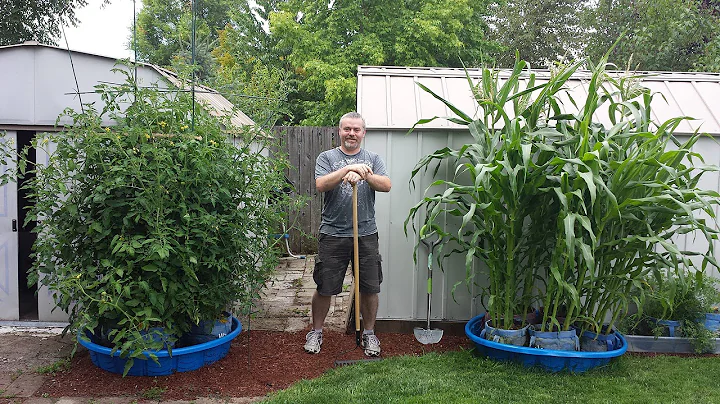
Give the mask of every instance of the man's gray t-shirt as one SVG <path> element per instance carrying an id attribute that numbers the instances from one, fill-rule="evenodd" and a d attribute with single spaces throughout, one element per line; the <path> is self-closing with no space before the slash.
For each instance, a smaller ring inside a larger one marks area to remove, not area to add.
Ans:
<path id="1" fill-rule="evenodd" d="M 353 237 L 352 210 L 352 186 L 348 183 L 342 183 L 336 187 L 324 193 L 324 200 L 320 233 L 338 237 Z M 378 155 L 364 149 L 353 155 L 347 155 L 338 147 L 321 153 L 316 160 L 315 173 L 316 179 L 349 165 L 358 164 L 367 164 L 376 175 L 387 176 L 385 164 Z M 377 229 L 375 218 L 375 191 L 362 179 L 358 184 L 358 236 L 364 236 L 376 233 Z"/>

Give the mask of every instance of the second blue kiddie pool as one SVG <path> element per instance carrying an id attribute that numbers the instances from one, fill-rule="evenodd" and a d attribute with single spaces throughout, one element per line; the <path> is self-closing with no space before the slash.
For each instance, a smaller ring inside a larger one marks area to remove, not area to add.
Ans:
<path id="1" fill-rule="evenodd" d="M 623 336 L 617 332 L 620 343 L 616 349 L 604 352 L 563 351 L 516 346 L 494 342 L 480 337 L 481 332 L 484 326 L 484 313 L 471 319 L 465 326 L 465 333 L 474 343 L 478 353 L 494 360 L 503 360 L 517 362 L 529 367 L 536 366 L 554 372 L 565 370 L 576 373 L 580 373 L 596 367 L 608 364 L 612 358 L 620 356 L 627 351 L 627 344 Z"/>

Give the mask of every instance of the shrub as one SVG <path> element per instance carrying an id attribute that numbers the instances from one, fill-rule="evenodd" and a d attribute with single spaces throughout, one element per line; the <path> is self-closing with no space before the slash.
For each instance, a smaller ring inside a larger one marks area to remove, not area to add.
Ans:
<path id="1" fill-rule="evenodd" d="M 108 327 L 112 330 L 108 338 L 114 350 L 121 349 L 123 357 L 142 358 L 142 351 L 161 348 L 204 319 L 213 319 L 231 304 L 247 305 L 256 296 L 277 264 L 278 251 L 270 234 L 277 229 L 287 207 L 287 196 L 275 191 L 285 186 L 283 173 L 287 161 L 279 156 L 268 157 L 267 149 L 273 140 L 256 128 L 233 128 L 228 118 L 217 118 L 194 106 L 187 92 L 138 87 L 130 70 L 116 69 L 127 77 L 121 86 L 100 85 L 97 90 L 106 104 L 101 112 L 86 104 L 81 112 L 66 109 L 65 113 L 74 122 L 62 132 L 37 137 L 34 147 L 44 149 L 49 156 L 49 164 L 23 168 L 33 172 L 28 187 L 34 202 L 27 220 L 37 220 L 38 239 L 33 247 L 35 257 L 31 282 L 38 282 L 52 290 L 57 307 L 70 313 L 70 329 L 86 339 L 85 331 Z M 103 116 L 117 121 L 116 126 L 102 127 Z"/>

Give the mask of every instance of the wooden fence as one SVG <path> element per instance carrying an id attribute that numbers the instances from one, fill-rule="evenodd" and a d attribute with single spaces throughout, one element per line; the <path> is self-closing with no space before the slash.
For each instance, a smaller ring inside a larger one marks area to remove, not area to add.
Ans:
<path id="1" fill-rule="evenodd" d="M 294 196 L 304 196 L 308 198 L 307 203 L 304 208 L 297 213 L 289 217 L 289 223 L 295 223 L 295 228 L 289 232 L 290 236 L 289 242 L 291 251 L 295 254 L 307 254 L 317 252 L 317 236 L 321 218 L 322 202 L 322 196 L 315 188 L 314 170 L 316 158 L 321 152 L 339 145 L 338 127 L 274 127 L 274 135 L 280 139 L 280 149 L 288 155 L 290 167 L 286 173 L 287 178 L 292 182 L 295 190 Z"/>

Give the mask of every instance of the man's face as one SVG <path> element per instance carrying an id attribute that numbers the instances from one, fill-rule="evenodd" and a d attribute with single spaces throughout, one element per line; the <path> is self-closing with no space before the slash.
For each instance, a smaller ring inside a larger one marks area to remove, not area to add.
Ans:
<path id="1" fill-rule="evenodd" d="M 362 119 L 358 118 L 346 118 L 341 121 L 339 130 L 341 141 L 341 146 L 344 152 L 355 152 L 360 148 L 360 144 L 365 135 L 365 130 Z"/>

